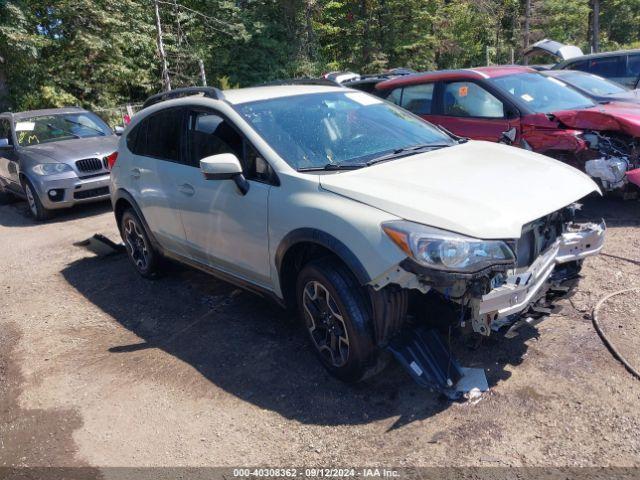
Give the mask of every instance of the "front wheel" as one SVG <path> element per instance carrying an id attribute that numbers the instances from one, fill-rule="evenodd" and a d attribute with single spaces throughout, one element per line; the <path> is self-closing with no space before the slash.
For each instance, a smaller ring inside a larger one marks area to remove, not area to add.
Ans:
<path id="1" fill-rule="evenodd" d="M 296 289 L 299 313 L 303 321 L 316 353 L 323 365 L 331 374 L 344 381 L 355 382 L 365 379 L 380 370 L 380 353 L 374 342 L 370 310 L 362 288 L 349 270 L 331 257 L 311 262 L 304 267 L 298 276 Z"/>
<path id="2" fill-rule="evenodd" d="M 32 215 L 34 219 L 41 221 L 45 220 L 51 217 L 51 211 L 45 208 L 40 200 L 36 190 L 31 182 L 26 178 L 23 183 L 23 188 L 24 192 L 28 205 L 30 214 Z"/>

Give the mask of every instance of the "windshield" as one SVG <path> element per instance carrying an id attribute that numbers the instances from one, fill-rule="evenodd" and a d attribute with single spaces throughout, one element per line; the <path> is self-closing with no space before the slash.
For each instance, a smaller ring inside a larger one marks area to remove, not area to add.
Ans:
<path id="1" fill-rule="evenodd" d="M 523 73 L 493 78 L 488 80 L 504 92 L 525 104 L 533 111 L 539 113 L 551 113 L 555 111 L 579 109 L 591 107 L 595 105 L 593 101 L 561 81 L 536 73 Z"/>
<path id="2" fill-rule="evenodd" d="M 607 95 L 624 93 L 628 91 L 628 88 L 598 76 L 586 73 L 580 72 L 567 71 L 567 73 L 563 73 L 560 78 L 570 84 L 596 95 Z"/>
<path id="3" fill-rule="evenodd" d="M 19 146 L 27 146 L 77 138 L 81 138 L 111 135 L 111 130 L 98 116 L 90 112 L 80 112 L 76 113 L 43 115 L 20 119 L 15 122 L 15 129 Z"/>
<path id="4" fill-rule="evenodd" d="M 417 117 L 387 102 L 361 92 L 347 91 L 341 92 L 310 94 L 258 101 L 237 105 L 236 109 L 288 164 L 297 169 L 312 169 L 335 165 L 346 166 L 359 166 L 377 157 L 415 146 L 448 146 L 456 143 L 449 136 Z"/>

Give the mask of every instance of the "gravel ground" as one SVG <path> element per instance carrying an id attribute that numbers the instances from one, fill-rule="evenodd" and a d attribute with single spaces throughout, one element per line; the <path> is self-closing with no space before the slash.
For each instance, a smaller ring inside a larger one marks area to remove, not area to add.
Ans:
<path id="1" fill-rule="evenodd" d="M 108 205 L 93 205 L 60 214 L 50 222 L 38 225 L 28 218 L 22 201 L 0 205 L 0 368 L 0 466 L 212 466 L 264 465 L 363 466 L 640 466 L 640 384 L 611 356 L 593 329 L 589 313 L 598 300 L 611 291 L 640 286 L 640 203 L 595 199 L 587 203 L 583 216 L 605 216 L 610 227 L 603 255 L 587 260 L 576 294 L 558 303 L 563 310 L 513 339 L 491 338 L 473 352 L 458 345 L 456 352 L 466 366 L 485 367 L 491 388 L 477 404 L 450 402 L 420 388 L 395 364 L 367 383 L 349 387 L 329 377 L 317 363 L 298 325 L 277 307 L 198 272 L 173 266 L 162 279 L 150 282 L 137 276 L 123 254 L 101 257 L 73 244 L 98 232 L 117 240 L 117 231 Z M 628 294 L 608 301 L 600 313 L 603 327 L 640 369 L 640 294 Z"/>

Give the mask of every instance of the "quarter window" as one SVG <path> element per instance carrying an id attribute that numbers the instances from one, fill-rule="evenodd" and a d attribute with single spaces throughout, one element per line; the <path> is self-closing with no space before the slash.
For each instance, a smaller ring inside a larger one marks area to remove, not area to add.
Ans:
<path id="1" fill-rule="evenodd" d="M 503 118 L 505 115 L 503 103 L 480 86 L 472 82 L 453 82 L 445 85 L 444 94 L 444 114 L 452 116 L 465 117 L 498 118 Z"/>
<path id="2" fill-rule="evenodd" d="M 415 114 L 420 115 L 427 115 L 431 113 L 434 88 L 434 83 L 427 84 L 411 85 L 404 88 L 402 95 L 401 106 Z"/>

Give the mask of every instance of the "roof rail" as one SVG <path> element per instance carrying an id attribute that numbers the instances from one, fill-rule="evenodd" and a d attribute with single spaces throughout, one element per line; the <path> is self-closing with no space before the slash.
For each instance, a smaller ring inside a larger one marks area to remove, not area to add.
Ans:
<path id="1" fill-rule="evenodd" d="M 190 87 L 180 88 L 156 94 L 147 98 L 142 107 L 143 109 L 160 102 L 172 99 L 182 98 L 188 96 L 201 95 L 205 97 L 221 100 L 224 97 L 222 91 L 214 87 L 201 87 L 197 86 L 195 87 Z"/>
<path id="2" fill-rule="evenodd" d="M 340 84 L 332 80 L 327 79 L 323 78 L 297 78 L 291 79 L 277 80 L 256 85 L 257 86 L 267 86 L 290 85 L 308 85 L 331 86 L 341 86 Z"/>

